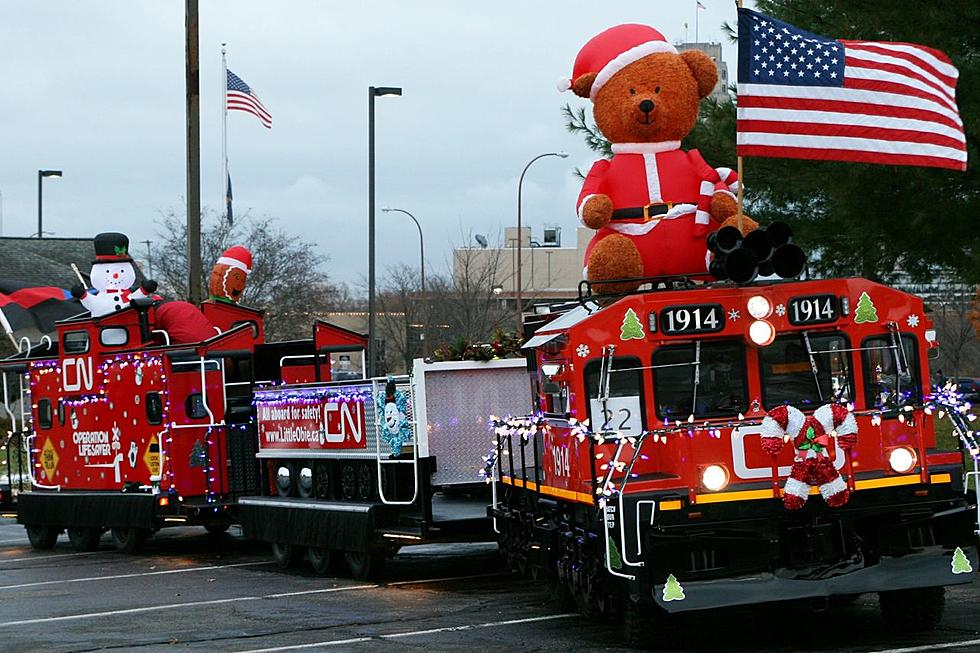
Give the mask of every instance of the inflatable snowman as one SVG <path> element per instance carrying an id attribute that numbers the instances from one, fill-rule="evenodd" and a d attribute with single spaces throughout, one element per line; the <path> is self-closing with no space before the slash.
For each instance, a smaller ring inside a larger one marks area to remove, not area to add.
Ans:
<path id="1" fill-rule="evenodd" d="M 81 285 L 74 286 L 71 291 L 72 295 L 79 299 L 84 308 L 90 312 L 93 317 L 99 317 L 127 308 L 133 299 L 152 297 L 157 287 L 157 282 L 152 280 L 144 280 L 138 289 L 130 290 L 136 284 L 137 274 L 132 258 L 128 254 L 129 241 L 126 235 L 111 232 L 98 234 L 94 239 L 96 258 L 92 265 L 90 276 L 92 289 L 88 290 Z"/>

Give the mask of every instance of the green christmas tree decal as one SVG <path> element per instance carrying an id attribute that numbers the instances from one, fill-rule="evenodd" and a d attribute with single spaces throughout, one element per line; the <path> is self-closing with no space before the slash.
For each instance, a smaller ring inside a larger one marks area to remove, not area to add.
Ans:
<path id="1" fill-rule="evenodd" d="M 616 544 L 611 536 L 607 536 L 607 544 L 609 551 L 610 566 L 614 569 L 622 569 L 622 560 Z"/>
<path id="2" fill-rule="evenodd" d="M 876 308 L 867 292 L 862 292 L 859 298 L 855 311 L 854 323 L 873 323 L 878 322 L 878 317 Z"/>
<path id="3" fill-rule="evenodd" d="M 973 573 L 973 569 L 969 560 L 966 556 L 962 548 L 958 547 L 955 549 L 951 564 L 951 569 L 953 574 Z"/>
<path id="4" fill-rule="evenodd" d="M 621 329 L 621 340 L 640 339 L 644 339 L 644 334 L 642 325 L 637 315 L 634 310 L 631 308 L 626 311 Z"/>
<path id="5" fill-rule="evenodd" d="M 673 574 L 670 574 L 667 579 L 663 589 L 662 595 L 665 602 L 669 601 L 682 600 L 686 599 L 682 586 Z"/>
<path id="6" fill-rule="evenodd" d="M 201 439 L 195 441 L 190 452 L 189 459 L 189 467 L 199 467 L 204 468 L 206 465 L 206 457 L 207 459 L 205 444 Z"/>

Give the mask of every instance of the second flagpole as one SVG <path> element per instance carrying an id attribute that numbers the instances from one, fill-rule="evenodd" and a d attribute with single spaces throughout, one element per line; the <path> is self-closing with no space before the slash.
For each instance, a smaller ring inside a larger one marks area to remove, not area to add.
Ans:
<path id="1" fill-rule="evenodd" d="M 219 206 L 223 207 L 223 211 L 225 220 L 229 219 L 227 208 L 228 206 L 228 188 L 229 180 L 228 165 L 227 142 L 227 82 L 226 43 L 222 43 L 221 56 L 222 54 L 221 81 L 221 85 L 222 93 L 220 107 L 221 105 L 222 129 L 222 181 L 223 195 Z"/>

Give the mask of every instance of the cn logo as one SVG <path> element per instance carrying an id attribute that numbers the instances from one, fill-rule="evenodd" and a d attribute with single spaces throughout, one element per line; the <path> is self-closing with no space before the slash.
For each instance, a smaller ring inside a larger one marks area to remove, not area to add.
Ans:
<path id="1" fill-rule="evenodd" d="M 62 360 L 61 373 L 64 391 L 69 392 L 73 392 L 83 390 L 92 390 L 93 386 L 93 363 L 91 357 L 70 357 Z"/>

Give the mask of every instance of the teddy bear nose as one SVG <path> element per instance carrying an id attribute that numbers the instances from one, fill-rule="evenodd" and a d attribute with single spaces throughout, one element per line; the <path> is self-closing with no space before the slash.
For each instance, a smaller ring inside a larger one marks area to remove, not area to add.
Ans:
<path id="1" fill-rule="evenodd" d="M 648 113 L 652 111 L 655 107 L 654 102 L 648 99 L 640 101 L 639 106 L 640 110 L 644 112 L 644 113 Z"/>

